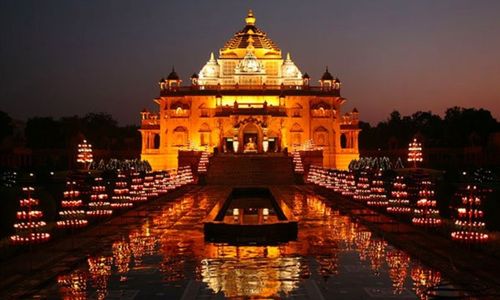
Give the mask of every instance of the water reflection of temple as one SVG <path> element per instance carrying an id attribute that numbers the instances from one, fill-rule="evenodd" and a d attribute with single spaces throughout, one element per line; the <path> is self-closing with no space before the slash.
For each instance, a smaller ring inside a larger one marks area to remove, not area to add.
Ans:
<path id="1" fill-rule="evenodd" d="M 188 281 L 195 281 L 204 285 L 203 291 L 209 295 L 220 293 L 226 297 L 267 298 L 291 296 L 304 289 L 304 282 L 314 278 L 320 284 L 327 285 L 335 279 L 344 278 L 349 271 L 362 272 L 365 280 L 387 281 L 387 287 L 395 295 L 408 296 L 411 290 L 421 299 L 427 299 L 429 289 L 441 282 L 440 273 L 426 267 L 409 257 L 404 251 L 396 249 L 364 227 L 334 208 L 321 197 L 300 191 L 281 190 L 278 194 L 287 195 L 289 205 L 302 224 L 297 241 L 269 246 L 242 246 L 223 244 L 205 243 L 200 222 L 223 193 L 211 194 L 213 187 L 207 187 L 207 192 L 193 193 L 166 204 L 152 215 L 142 224 L 114 241 L 102 253 L 89 257 L 87 266 L 58 277 L 58 285 L 61 299 L 84 299 L 92 295 L 102 299 L 110 294 L 108 288 L 123 284 L 122 280 L 127 280 L 126 285 L 146 270 L 155 270 L 162 286 L 181 287 Z M 347 257 L 350 261 L 348 266 L 343 266 Z"/>

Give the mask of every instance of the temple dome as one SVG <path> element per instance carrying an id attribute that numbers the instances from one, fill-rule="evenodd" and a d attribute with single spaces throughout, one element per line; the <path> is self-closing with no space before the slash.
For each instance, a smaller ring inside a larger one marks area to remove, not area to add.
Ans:
<path id="1" fill-rule="evenodd" d="M 282 69 L 282 73 L 284 78 L 291 79 L 300 79 L 302 78 L 302 74 L 291 58 L 290 53 L 288 53 L 284 62 L 283 61 Z"/>
<path id="2" fill-rule="evenodd" d="M 211 78 L 216 78 L 219 76 L 220 68 L 219 64 L 215 58 L 213 51 L 210 55 L 209 61 L 205 64 L 205 66 L 201 69 L 199 73 L 199 77 L 200 79 Z"/>
<path id="3" fill-rule="evenodd" d="M 253 47 L 257 50 L 262 49 L 280 53 L 281 51 L 278 47 L 267 35 L 267 34 L 255 26 L 256 19 L 251 9 L 245 19 L 246 25 L 242 30 L 235 33 L 233 37 L 226 42 L 224 46 L 220 49 L 221 55 L 225 52 L 229 52 L 232 50 L 236 50 L 240 49 L 244 50 L 248 47 L 250 37 L 253 41 Z"/>

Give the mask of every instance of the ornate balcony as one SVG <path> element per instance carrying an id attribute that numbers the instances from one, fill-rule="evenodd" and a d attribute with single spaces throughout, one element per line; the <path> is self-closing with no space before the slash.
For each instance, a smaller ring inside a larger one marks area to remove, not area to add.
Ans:
<path id="1" fill-rule="evenodd" d="M 240 85 L 237 84 L 233 85 L 202 85 L 180 86 L 175 86 L 168 88 L 161 89 L 160 96 L 191 95 L 215 95 L 219 94 L 226 95 L 305 95 L 319 95 L 340 97 L 340 89 L 336 89 L 331 87 L 311 86 L 303 85 Z"/>
<path id="2" fill-rule="evenodd" d="M 215 109 L 215 116 L 219 117 L 223 116 L 238 115 L 260 115 L 283 116 L 287 116 L 287 111 L 285 107 L 277 106 L 271 106 L 264 103 L 239 103 L 233 106 L 220 106 Z"/>

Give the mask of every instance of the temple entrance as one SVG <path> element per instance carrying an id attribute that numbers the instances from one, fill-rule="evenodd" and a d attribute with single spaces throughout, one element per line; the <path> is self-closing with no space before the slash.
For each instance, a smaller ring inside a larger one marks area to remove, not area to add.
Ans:
<path id="1" fill-rule="evenodd" d="M 242 137 L 243 145 L 242 150 L 243 148 L 243 153 L 257 153 L 262 151 L 261 148 L 261 139 L 259 138 L 260 134 L 260 130 L 259 130 L 258 126 L 253 123 L 249 123 L 243 128 L 242 133 Z"/>

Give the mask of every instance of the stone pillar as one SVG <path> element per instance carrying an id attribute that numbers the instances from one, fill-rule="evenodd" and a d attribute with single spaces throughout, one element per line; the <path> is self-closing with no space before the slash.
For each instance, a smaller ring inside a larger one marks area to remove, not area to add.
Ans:
<path id="1" fill-rule="evenodd" d="M 146 142 L 147 144 L 146 133 L 144 131 L 140 131 L 141 135 L 141 141 L 142 139 L 141 148 L 141 152 L 144 152 L 147 147 Z"/>

